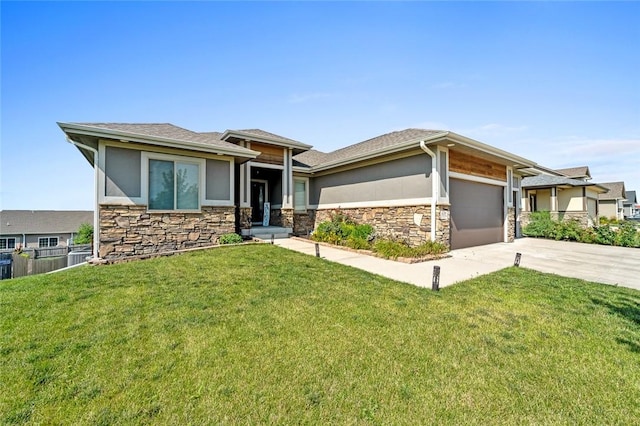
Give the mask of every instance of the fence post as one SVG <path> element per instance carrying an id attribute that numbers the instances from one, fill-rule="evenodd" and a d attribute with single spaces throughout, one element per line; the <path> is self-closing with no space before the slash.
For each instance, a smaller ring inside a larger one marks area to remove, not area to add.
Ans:
<path id="1" fill-rule="evenodd" d="M 438 266 L 434 266 L 433 270 L 432 281 L 432 290 L 435 291 L 439 291 L 440 271 L 440 267 Z"/>

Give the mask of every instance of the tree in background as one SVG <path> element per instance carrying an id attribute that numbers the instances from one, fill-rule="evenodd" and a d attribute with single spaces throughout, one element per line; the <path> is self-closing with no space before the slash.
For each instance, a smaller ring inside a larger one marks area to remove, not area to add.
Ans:
<path id="1" fill-rule="evenodd" d="M 82 223 L 79 228 L 74 239 L 74 244 L 88 244 L 92 243 L 93 239 L 93 233 L 94 231 L 93 226 L 87 223 Z"/>

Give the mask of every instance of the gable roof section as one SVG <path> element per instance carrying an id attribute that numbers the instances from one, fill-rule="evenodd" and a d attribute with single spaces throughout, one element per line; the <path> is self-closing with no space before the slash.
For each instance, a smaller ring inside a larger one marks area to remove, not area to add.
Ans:
<path id="1" fill-rule="evenodd" d="M 198 133 L 167 123 L 57 123 L 68 136 L 77 135 L 101 138 L 109 138 L 124 141 L 129 141 L 155 145 L 171 147 L 236 156 L 242 158 L 255 158 L 259 153 L 219 139 L 215 134 Z"/>
<path id="2" fill-rule="evenodd" d="M 625 194 L 625 198 L 627 201 L 623 204 L 628 205 L 635 205 L 637 204 L 636 191 L 626 191 Z"/>
<path id="3" fill-rule="evenodd" d="M 472 139 L 447 131 L 410 128 L 405 130 L 392 132 L 325 154 L 318 151 L 312 154 L 303 153 L 293 158 L 300 163 L 309 166 L 312 172 L 327 170 L 332 168 L 357 162 L 418 147 L 421 141 L 433 144 L 453 143 L 461 147 L 485 154 L 493 158 L 499 158 L 506 163 L 530 168 L 536 166 L 534 162 Z"/>
<path id="4" fill-rule="evenodd" d="M 294 150 L 295 155 L 312 148 L 312 146 L 301 142 L 278 135 L 259 129 L 247 129 L 245 130 L 226 130 L 220 138 L 225 141 L 232 140 L 251 140 L 257 142 L 262 142 L 290 148 Z"/>
<path id="5" fill-rule="evenodd" d="M 556 187 L 592 187 L 602 194 L 608 190 L 604 186 L 582 180 L 559 176 L 543 175 L 537 175 L 523 178 L 521 185 L 524 188 L 530 189 Z"/>
<path id="6" fill-rule="evenodd" d="M 30 234 L 75 233 L 81 224 L 86 223 L 92 224 L 94 211 L 64 211 L 42 210 L 4 210 L 0 212 L 0 235 Z"/>
<path id="7" fill-rule="evenodd" d="M 556 171 L 570 178 L 577 179 L 582 178 L 591 179 L 591 175 L 588 166 L 579 166 L 581 167 L 566 168 L 560 169 L 556 169 Z"/>
<path id="8" fill-rule="evenodd" d="M 321 164 L 327 158 L 328 154 L 317 150 L 311 149 L 293 157 L 293 166 L 298 167 L 304 167 L 309 168 L 316 165 Z"/>
<path id="9" fill-rule="evenodd" d="M 320 163 L 315 165 L 322 166 L 329 165 L 357 160 L 368 155 L 383 152 L 389 148 L 402 146 L 403 143 L 410 142 L 414 142 L 440 134 L 447 133 L 439 130 L 411 129 L 392 132 L 363 141 L 332 152 L 324 155 Z"/>
<path id="10" fill-rule="evenodd" d="M 601 183 L 600 185 L 608 189 L 608 192 L 599 195 L 599 200 L 616 200 L 625 199 L 625 195 L 624 182 L 609 182 L 607 183 Z"/>

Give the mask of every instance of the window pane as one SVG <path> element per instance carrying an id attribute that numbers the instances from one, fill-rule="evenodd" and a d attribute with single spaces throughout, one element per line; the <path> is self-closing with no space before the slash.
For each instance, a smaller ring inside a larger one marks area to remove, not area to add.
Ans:
<path id="1" fill-rule="evenodd" d="M 16 239 L 14 238 L 10 238 L 8 239 L 7 240 L 7 248 L 11 249 L 15 248 Z"/>
<path id="2" fill-rule="evenodd" d="M 57 237 L 53 237 L 49 239 L 49 247 L 56 247 L 58 244 L 58 239 Z"/>
<path id="3" fill-rule="evenodd" d="M 39 238 L 39 247 L 41 248 L 48 247 L 49 241 L 49 239 L 47 238 Z"/>
<path id="4" fill-rule="evenodd" d="M 295 180 L 294 203 L 294 209 L 300 211 L 306 210 L 306 181 Z"/>
<path id="5" fill-rule="evenodd" d="M 174 210 L 174 167 L 173 162 L 169 161 L 153 160 L 149 160 L 149 209 L 158 210 Z"/>
<path id="6" fill-rule="evenodd" d="M 0 239 L 0 249 L 6 249 L 7 247 L 7 240 L 5 239 Z"/>
<path id="7" fill-rule="evenodd" d="M 177 209 L 199 209 L 199 166 L 196 164 L 180 163 L 176 163 L 176 174 L 177 184 L 176 188 L 177 196 Z"/>

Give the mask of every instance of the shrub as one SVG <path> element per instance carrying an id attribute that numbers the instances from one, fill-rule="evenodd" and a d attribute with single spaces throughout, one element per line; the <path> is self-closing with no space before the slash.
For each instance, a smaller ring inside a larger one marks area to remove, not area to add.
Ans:
<path id="1" fill-rule="evenodd" d="M 226 244 L 237 244 L 242 243 L 243 240 L 241 236 L 235 233 L 227 233 L 229 234 L 224 234 L 219 237 L 219 244 L 223 245 Z"/>
<path id="2" fill-rule="evenodd" d="M 417 247 L 411 247 L 404 241 L 384 239 L 378 239 L 373 246 L 373 251 L 385 258 L 396 259 L 399 257 L 412 257 L 416 258 L 423 257 L 430 255 L 435 255 L 443 253 L 447 251 L 447 247 L 443 244 L 438 242 L 429 241 Z"/>
<path id="3" fill-rule="evenodd" d="M 92 225 L 87 223 L 82 223 L 79 227 L 73 242 L 75 244 L 89 244 L 93 242 L 93 234 L 94 230 Z"/>
<path id="4" fill-rule="evenodd" d="M 337 245 L 342 245 L 359 249 L 370 248 L 370 243 L 374 238 L 374 228 L 368 224 L 358 224 L 342 213 L 332 215 L 330 220 L 320 223 L 312 235 L 312 239 L 316 241 L 326 242 Z"/>
<path id="5" fill-rule="evenodd" d="M 532 212 L 530 216 L 530 221 L 523 229 L 524 235 L 529 236 L 537 237 L 552 238 L 554 226 L 554 221 L 551 220 L 549 211 L 541 211 L 539 212 Z"/>
<path id="6" fill-rule="evenodd" d="M 614 241 L 614 245 L 628 247 L 640 247 L 640 233 L 636 230 L 636 226 L 632 223 L 628 222 L 622 222 L 619 226 L 618 230 L 615 234 Z"/>

